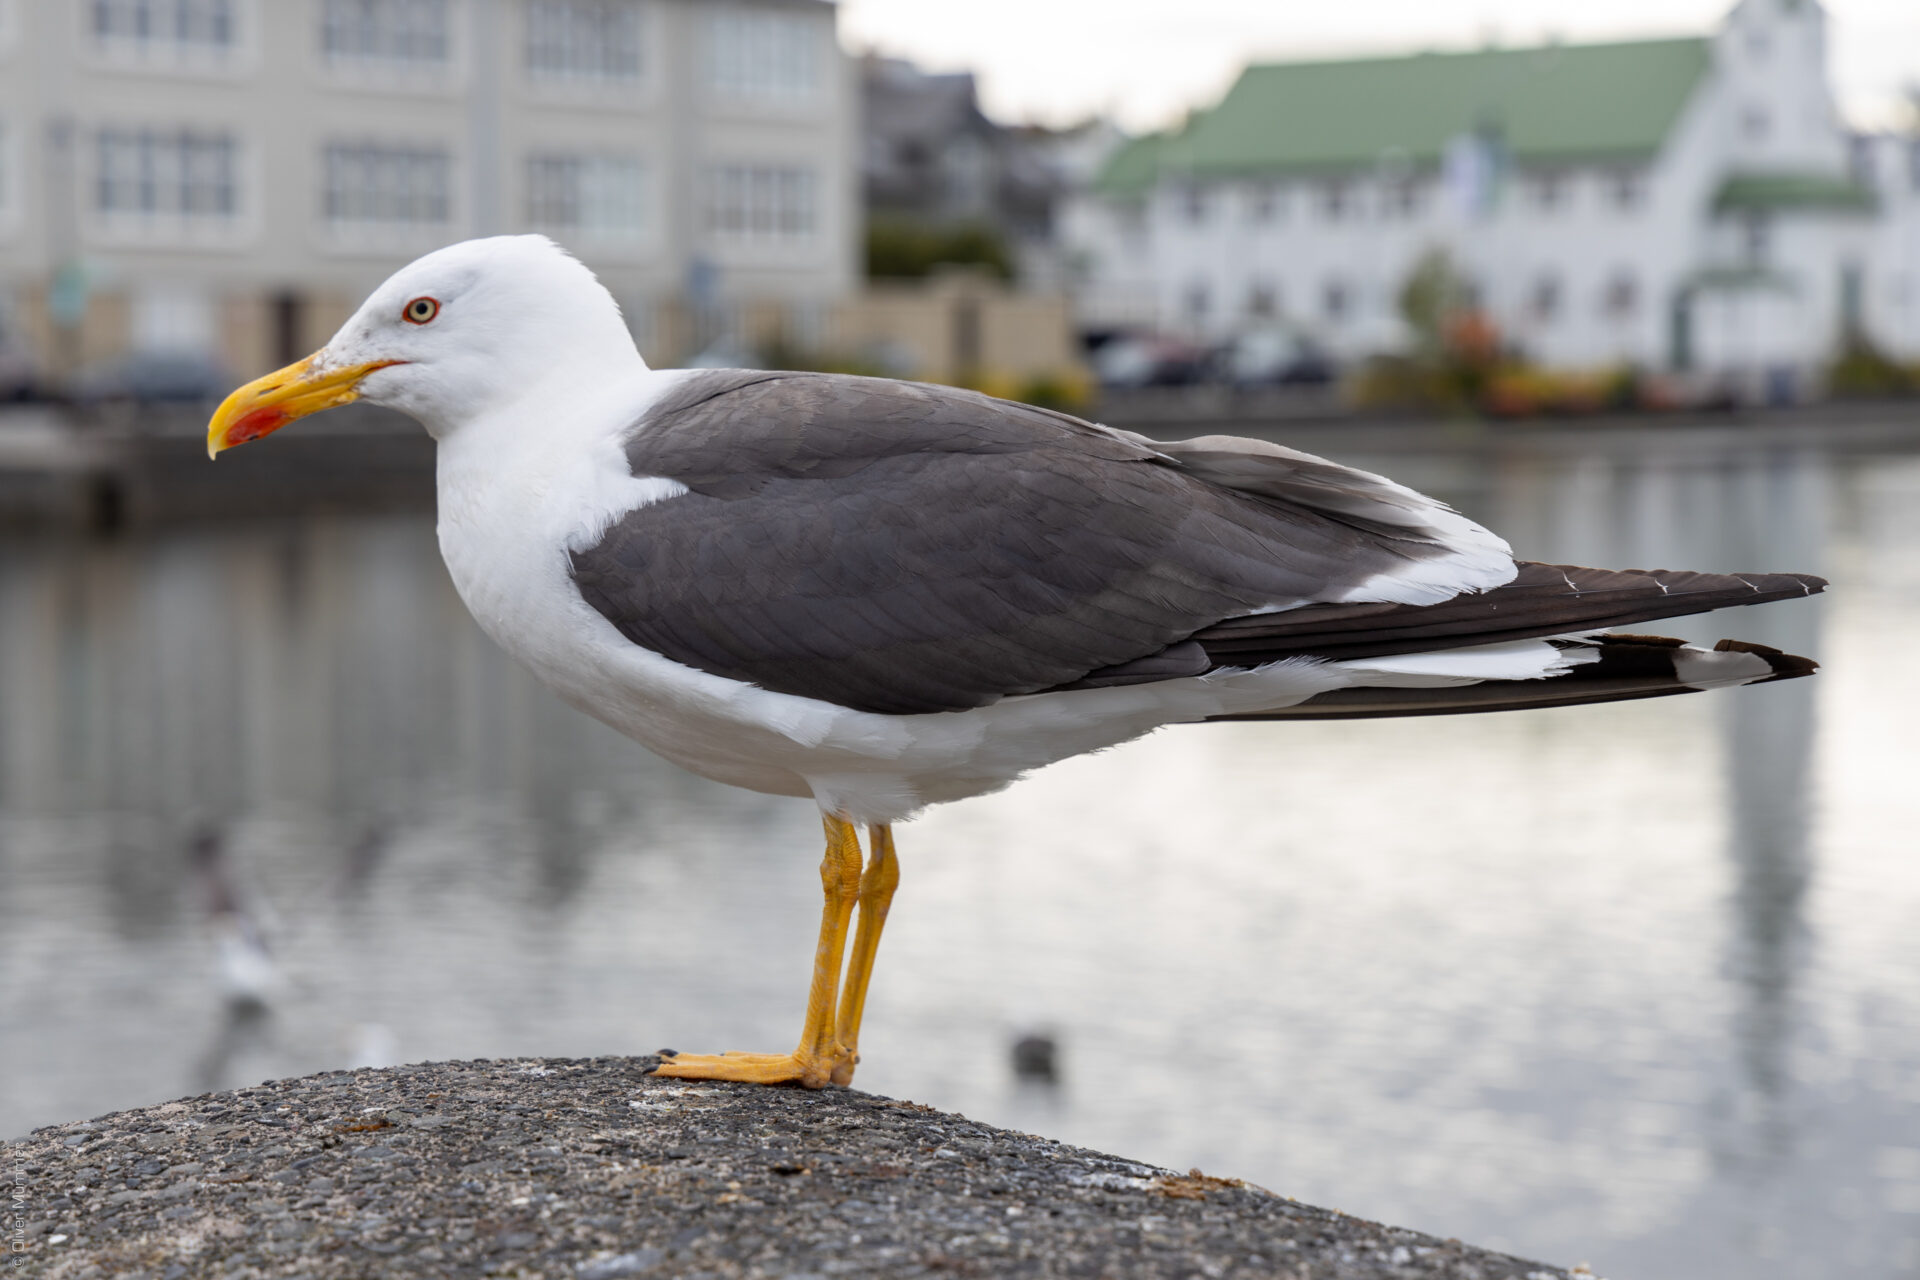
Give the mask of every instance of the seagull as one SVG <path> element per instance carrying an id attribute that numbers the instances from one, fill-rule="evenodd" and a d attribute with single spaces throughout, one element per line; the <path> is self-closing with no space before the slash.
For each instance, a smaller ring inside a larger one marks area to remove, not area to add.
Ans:
<path id="1" fill-rule="evenodd" d="M 481 628 L 569 703 L 696 774 L 747 789 L 814 800 L 824 821 L 823 911 L 801 1039 L 792 1053 L 663 1054 L 657 1075 L 821 1087 L 851 1082 L 874 957 L 900 874 L 891 827 L 926 807 L 998 791 L 1034 769 L 1179 723 L 1429 715 L 1599 703 L 1807 676 L 1816 664 L 1762 645 L 1724 640 L 1712 649 L 1618 629 L 1660 618 L 1811 595 L 1826 585 L 1811 575 L 1609 570 L 1516 561 L 1506 541 L 1443 504 L 1382 477 L 1271 443 L 1218 435 L 1168 443 L 967 390 L 886 379 L 765 370 L 650 370 L 637 352 L 614 299 L 585 266 L 544 236 L 503 236 L 450 245 L 399 269 L 316 354 L 233 391 L 209 422 L 209 455 L 358 399 L 410 414 L 436 440 L 437 538 L 453 583 Z"/>

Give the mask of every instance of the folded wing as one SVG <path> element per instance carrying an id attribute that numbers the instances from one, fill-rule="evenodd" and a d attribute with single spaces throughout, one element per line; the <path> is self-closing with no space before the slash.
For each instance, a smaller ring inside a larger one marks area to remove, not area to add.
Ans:
<path id="1" fill-rule="evenodd" d="M 1507 581 L 1514 568 L 1502 542 L 1436 503 L 1375 476 L 1272 447 L 1171 449 L 1062 415 L 950 388 L 827 375 L 721 371 L 688 374 L 634 426 L 625 448 L 633 474 L 679 480 L 689 492 L 630 512 L 571 553 L 580 594 L 634 643 L 706 672 L 867 711 L 901 714 L 963 709 L 1094 678 L 1157 679 L 1195 672 L 1190 636 L 1225 619 L 1316 602 L 1440 600 Z"/>

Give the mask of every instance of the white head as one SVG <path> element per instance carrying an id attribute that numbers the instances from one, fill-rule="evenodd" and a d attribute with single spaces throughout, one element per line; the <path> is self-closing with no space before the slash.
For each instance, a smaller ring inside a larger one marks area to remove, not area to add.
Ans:
<path id="1" fill-rule="evenodd" d="M 240 388 L 224 402 L 209 425 L 209 453 L 258 438 L 302 416 L 357 399 L 395 408 L 417 419 L 437 438 L 491 410 L 540 392 L 562 378 L 569 387 L 644 369 L 613 298 L 588 269 L 544 236 L 523 235 L 468 241 L 435 251 L 401 269 L 375 290 L 325 347 L 303 361 Z"/>

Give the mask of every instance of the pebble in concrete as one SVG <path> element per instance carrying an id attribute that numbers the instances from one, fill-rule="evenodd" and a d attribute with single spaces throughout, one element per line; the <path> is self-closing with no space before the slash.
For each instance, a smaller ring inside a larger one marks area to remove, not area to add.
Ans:
<path id="1" fill-rule="evenodd" d="M 491 1276 L 591 1280 L 637 1277 L 1044 1277 L 1555 1280 L 1584 1276 L 1298 1203 L 1236 1181 L 1175 1172 L 978 1124 L 928 1108 L 849 1090 L 806 1091 L 651 1079 L 652 1059 L 467 1061 L 323 1075 L 209 1095 L 42 1130 L 3 1147 L 14 1274 L 68 1280 Z"/>

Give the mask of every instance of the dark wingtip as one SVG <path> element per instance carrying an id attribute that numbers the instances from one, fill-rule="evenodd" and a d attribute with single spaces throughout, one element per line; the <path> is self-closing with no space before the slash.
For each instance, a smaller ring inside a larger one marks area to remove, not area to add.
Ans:
<path id="1" fill-rule="evenodd" d="M 1722 639 L 1714 647 L 1716 652 L 1731 652 L 1750 653 L 1765 659 L 1772 671 L 1771 679 L 1786 679 L 1810 675 L 1819 669 L 1819 664 L 1812 659 L 1786 653 L 1779 649 L 1764 645 L 1731 639 Z M 1821 579 L 1810 580 L 1825 585 Z"/>
<path id="2" fill-rule="evenodd" d="M 1746 582 L 1757 591 L 1773 599 L 1791 598 L 1797 592 L 1802 595 L 1811 595 L 1823 592 L 1828 584 L 1827 580 L 1815 575 L 1791 572 L 1777 573 L 1728 575 Z"/>

